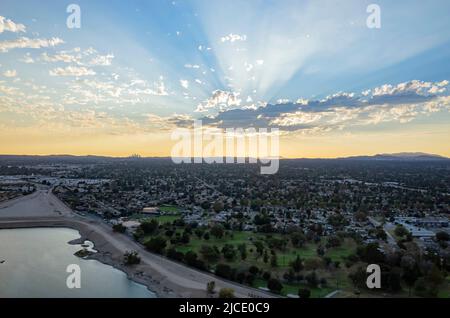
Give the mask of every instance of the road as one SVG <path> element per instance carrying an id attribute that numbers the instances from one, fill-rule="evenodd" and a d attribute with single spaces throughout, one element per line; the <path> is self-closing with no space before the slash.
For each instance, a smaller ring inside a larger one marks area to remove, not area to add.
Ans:
<path id="1" fill-rule="evenodd" d="M 397 248 L 398 246 L 396 241 L 394 237 L 392 236 L 388 230 L 389 225 L 388 224 L 390 223 L 386 223 L 383 227 L 383 229 L 387 236 L 387 241 L 390 246 L 394 248 Z M 371 222 L 374 227 L 378 227 L 382 225 L 381 222 L 377 221 L 373 218 L 372 217 L 368 217 L 369 221 Z"/>
<path id="2" fill-rule="evenodd" d="M 30 195 L 0 204 L 0 228 L 52 227 L 66 227 L 73 228 L 79 231 L 83 238 L 94 242 L 95 249 L 99 251 L 95 258 L 103 262 L 108 263 L 125 271 L 131 278 L 148 286 L 161 297 L 206 297 L 206 284 L 211 281 L 216 281 L 217 290 L 224 288 L 232 288 L 235 292 L 236 297 L 263 297 L 276 297 L 270 293 L 221 279 L 211 274 L 193 269 L 155 254 L 149 252 L 142 246 L 126 235 L 113 232 L 110 226 L 100 221 L 78 215 L 74 213 L 62 202 L 49 191 L 41 190 Z M 137 251 L 141 258 L 141 264 L 132 268 L 123 266 L 122 261 L 125 251 Z"/>

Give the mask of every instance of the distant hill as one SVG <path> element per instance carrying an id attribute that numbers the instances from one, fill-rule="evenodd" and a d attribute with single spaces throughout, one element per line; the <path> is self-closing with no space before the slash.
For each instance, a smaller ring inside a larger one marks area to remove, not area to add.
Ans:
<path id="1" fill-rule="evenodd" d="M 383 154 L 379 154 L 372 156 L 357 156 L 342 158 L 340 159 L 348 159 L 369 160 L 385 160 L 414 161 L 418 161 L 441 160 L 450 160 L 450 158 L 438 155 L 419 152 L 401 152 L 403 153 Z"/>

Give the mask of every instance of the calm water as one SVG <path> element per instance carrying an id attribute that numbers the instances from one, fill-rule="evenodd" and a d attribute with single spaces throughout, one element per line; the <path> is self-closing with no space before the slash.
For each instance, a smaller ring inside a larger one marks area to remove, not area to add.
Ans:
<path id="1" fill-rule="evenodd" d="M 50 297 L 128 297 L 136 298 L 155 297 L 145 286 L 130 281 L 123 272 L 94 260 L 87 260 L 76 257 L 74 253 L 83 248 L 79 245 L 69 245 L 68 242 L 80 237 L 78 231 L 62 228 L 44 228 L 40 229 L 24 229 L 0 230 L 0 297 L 37 297 L 41 298 Z M 65 271 L 69 264 L 78 264 L 81 269 L 81 289 L 67 289 L 66 280 L 70 274 Z"/>

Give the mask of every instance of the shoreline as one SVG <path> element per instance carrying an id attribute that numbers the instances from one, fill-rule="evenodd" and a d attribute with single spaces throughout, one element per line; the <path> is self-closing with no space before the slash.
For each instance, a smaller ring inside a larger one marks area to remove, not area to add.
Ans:
<path id="1" fill-rule="evenodd" d="M 97 253 L 89 255 L 84 259 L 92 259 L 113 267 L 124 272 L 131 281 L 144 285 L 150 291 L 155 294 L 157 298 L 202 298 L 213 297 L 206 293 L 206 283 L 210 281 L 216 281 L 216 292 L 222 288 L 232 288 L 235 292 L 235 298 L 270 298 L 278 296 L 264 291 L 222 279 L 206 272 L 199 271 L 149 252 L 142 246 L 124 234 L 116 233 L 104 223 L 74 215 L 67 217 L 58 216 L 54 217 L 18 218 L 0 218 L 0 229 L 35 228 L 68 228 L 78 231 L 80 237 L 69 242 L 69 244 L 81 244 L 87 240 L 92 242 Z M 142 259 L 139 265 L 127 266 L 123 264 L 123 255 L 125 251 L 137 251 Z"/>
<path id="2" fill-rule="evenodd" d="M 6 224 L 4 220 L 0 220 L 0 230 L 5 229 L 19 229 L 42 228 L 66 228 L 76 231 L 80 237 L 65 243 L 72 245 L 80 245 L 87 241 L 92 242 L 97 252 L 89 255 L 82 259 L 94 260 L 106 265 L 112 266 L 112 267 L 125 273 L 128 279 L 136 283 L 143 285 L 158 298 L 170 298 L 177 297 L 175 292 L 167 287 L 163 287 L 158 280 L 153 279 L 151 275 L 145 275 L 144 272 L 139 270 L 140 265 L 126 266 L 117 257 L 117 255 L 108 249 L 105 250 L 105 246 L 108 245 L 107 242 L 103 242 L 94 231 L 89 231 L 78 222 L 71 222 L 71 220 L 65 220 L 61 219 L 57 220 L 8 220 Z M 102 248 L 96 245 L 101 244 Z"/>

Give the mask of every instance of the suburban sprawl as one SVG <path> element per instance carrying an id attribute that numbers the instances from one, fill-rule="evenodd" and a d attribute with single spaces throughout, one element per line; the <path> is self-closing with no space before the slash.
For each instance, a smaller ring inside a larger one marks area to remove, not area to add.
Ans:
<path id="1" fill-rule="evenodd" d="M 274 175 L 261 175 L 258 164 L 175 164 L 168 158 L 141 158 L 137 156 L 125 158 L 53 156 L 47 157 L 0 156 L 0 203 L 31 194 L 39 189 L 47 189 L 78 215 L 105 223 L 116 233 L 129 236 L 150 252 L 195 269 L 213 274 L 221 278 L 280 296 L 305 298 L 312 297 L 450 297 L 450 159 L 428 158 L 403 160 L 396 158 L 354 158 L 327 160 L 281 160 L 279 172 Z M 381 289 L 367 289 L 367 264 L 378 264 L 381 268 Z M 123 258 L 129 266 L 139 262 L 140 255 L 131 250 Z M 219 291 L 222 297 L 233 297 L 233 289 Z M 214 280 L 204 288 L 210 295 L 214 294 Z"/>

